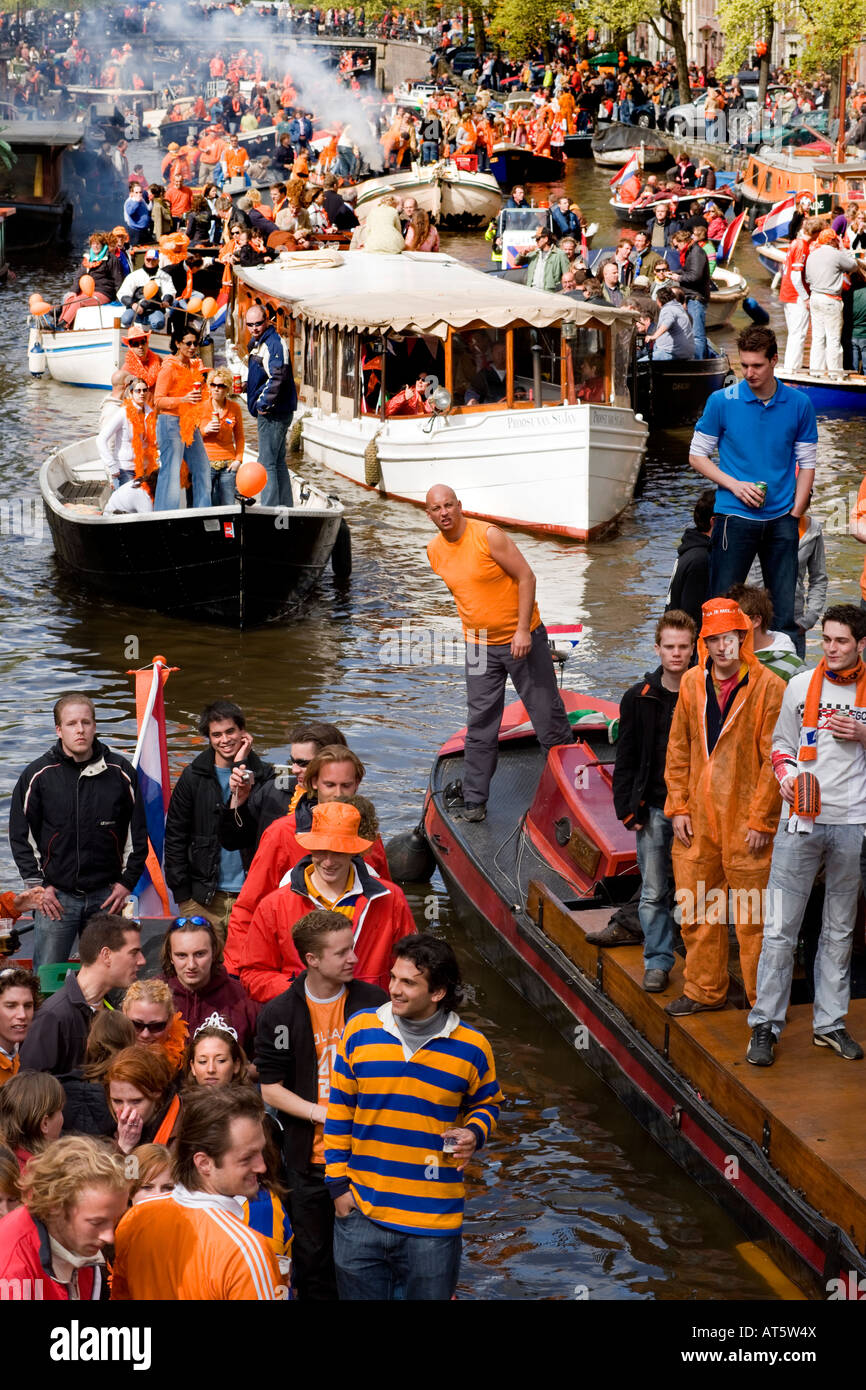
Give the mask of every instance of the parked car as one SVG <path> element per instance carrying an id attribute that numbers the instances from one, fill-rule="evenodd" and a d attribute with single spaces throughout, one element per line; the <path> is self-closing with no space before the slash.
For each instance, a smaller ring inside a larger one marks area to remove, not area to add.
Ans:
<path id="1" fill-rule="evenodd" d="M 704 110 L 708 92 L 704 90 L 690 102 L 672 107 L 662 114 L 665 129 L 679 139 L 704 139 L 706 128 Z M 745 110 L 726 111 L 727 123 L 719 137 L 721 143 L 727 143 L 745 132 L 745 128 L 753 126 L 759 111 L 758 100 L 758 84 L 744 83 L 741 88 L 746 102 Z M 768 95 L 788 91 L 783 85 L 768 86 Z"/>

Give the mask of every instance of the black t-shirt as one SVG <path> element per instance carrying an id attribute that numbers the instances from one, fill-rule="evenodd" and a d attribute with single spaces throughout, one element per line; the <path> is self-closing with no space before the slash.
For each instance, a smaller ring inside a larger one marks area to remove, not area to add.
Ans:
<path id="1" fill-rule="evenodd" d="M 442 138 L 442 125 L 440 120 L 436 117 L 431 116 L 424 123 L 422 129 L 422 141 L 431 142 L 440 142 Z"/>

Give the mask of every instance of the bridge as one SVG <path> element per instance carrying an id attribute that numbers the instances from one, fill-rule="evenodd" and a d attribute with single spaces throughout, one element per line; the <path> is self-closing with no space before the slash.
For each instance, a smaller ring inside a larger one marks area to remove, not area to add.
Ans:
<path id="1" fill-rule="evenodd" d="M 349 49 L 369 52 L 373 62 L 374 81 L 379 89 L 388 90 L 407 81 L 417 82 L 429 78 L 431 46 L 425 42 L 383 39 L 372 36 L 362 38 L 297 34 L 286 34 L 278 29 L 272 34 L 262 34 L 257 26 L 244 32 L 241 27 L 236 34 L 220 33 L 219 48 L 247 47 L 267 41 L 268 55 L 282 77 L 281 58 L 289 65 L 292 52 L 300 50 L 340 51 Z M 174 50 L 183 46 L 168 38 L 153 38 L 152 43 L 153 58 L 159 58 L 161 49 Z"/>

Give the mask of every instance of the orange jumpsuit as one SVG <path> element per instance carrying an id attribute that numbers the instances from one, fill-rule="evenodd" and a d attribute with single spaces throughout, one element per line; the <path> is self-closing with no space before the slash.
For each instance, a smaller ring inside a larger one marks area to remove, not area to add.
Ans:
<path id="1" fill-rule="evenodd" d="M 700 644 L 701 661 L 683 676 L 670 734 L 665 771 L 668 794 L 664 810 L 666 816 L 690 815 L 693 835 L 689 849 L 674 838 L 672 857 L 683 941 L 687 951 L 684 994 L 707 1005 L 722 1005 L 728 990 L 728 889 L 732 889 L 732 913 L 738 939 L 743 979 L 750 1002 L 754 1004 L 763 925 L 763 893 L 769 878 L 774 835 L 779 823 L 781 800 L 771 761 L 772 737 L 785 689 L 783 681 L 755 658 L 749 634 L 740 652 L 748 667 L 748 680 L 734 695 L 712 753 L 707 750 L 707 650 Z M 765 848 L 754 854 L 744 841 L 748 828 L 771 835 Z"/>

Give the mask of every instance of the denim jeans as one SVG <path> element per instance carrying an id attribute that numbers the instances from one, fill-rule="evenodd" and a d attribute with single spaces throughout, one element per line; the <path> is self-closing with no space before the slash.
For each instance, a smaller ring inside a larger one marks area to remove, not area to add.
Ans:
<path id="1" fill-rule="evenodd" d="M 233 505 L 236 500 L 236 473 L 227 467 L 219 470 L 211 469 L 211 502 L 213 506 L 220 506 Z"/>
<path id="2" fill-rule="evenodd" d="M 694 357 L 699 360 L 707 357 L 706 316 L 706 305 L 702 300 L 695 298 L 688 298 L 686 305 L 687 311 L 692 325 L 694 341 Z"/>
<path id="3" fill-rule="evenodd" d="M 814 967 L 813 1032 L 828 1033 L 844 1026 L 850 998 L 850 964 L 861 876 L 861 854 L 866 828 L 863 824 L 815 825 L 810 834 L 788 833 L 784 821 L 776 832 L 764 920 L 763 939 L 757 977 L 757 999 L 748 1019 L 750 1028 L 768 1022 L 777 1037 L 784 1026 L 791 989 L 795 947 L 809 895 L 823 858 L 826 880 L 822 925 Z"/>
<path id="4" fill-rule="evenodd" d="M 181 441 L 179 418 L 173 415 L 162 414 L 157 417 L 156 436 L 160 465 L 154 501 L 154 511 L 173 510 L 179 508 L 181 495 L 180 480 L 181 463 L 185 458 L 190 471 L 193 490 L 193 506 L 197 508 L 211 506 L 211 471 L 210 464 L 199 430 L 195 430 L 192 441 L 186 445 Z"/>
<path id="5" fill-rule="evenodd" d="M 34 972 L 41 965 L 67 960 L 76 940 L 89 917 L 97 913 L 109 894 L 112 885 L 106 884 L 104 888 L 87 893 L 74 893 L 55 888 L 55 894 L 63 910 L 63 916 L 57 921 L 36 910 L 32 913 L 35 927 L 33 956 Z"/>
<path id="6" fill-rule="evenodd" d="M 773 599 L 773 628 L 787 633 L 794 640 L 798 633 L 794 613 L 798 563 L 798 521 L 789 512 L 780 517 L 767 521 L 717 514 L 713 526 L 710 561 L 710 597 L 723 596 L 733 584 L 745 583 L 751 566 L 756 557 L 760 559 L 762 572 Z M 760 471 L 760 460 L 755 460 L 755 469 Z"/>
<path id="7" fill-rule="evenodd" d="M 121 325 L 126 328 L 136 322 L 149 331 L 161 332 L 165 325 L 166 314 L 161 310 L 157 310 L 136 316 L 134 306 L 124 310 L 121 316 Z"/>
<path id="8" fill-rule="evenodd" d="M 432 1236 L 406 1234 L 378 1224 L 355 1208 L 345 1217 L 334 1220 L 334 1256 L 338 1293 L 341 1301 L 450 1300 L 456 1290 L 462 1249 L 462 1235 L 459 1230 L 448 1235 Z"/>
<path id="9" fill-rule="evenodd" d="M 294 505 L 291 484 L 286 462 L 286 437 L 292 418 L 267 418 L 258 414 L 257 419 L 258 443 L 258 457 L 268 476 L 268 480 L 261 497 L 261 505 L 270 507 L 283 506 L 290 507 Z"/>
<path id="10" fill-rule="evenodd" d="M 854 338 L 852 341 L 852 370 L 856 373 L 863 373 L 866 368 L 866 340 Z"/>
<path id="11" fill-rule="evenodd" d="M 115 490 L 129 482 L 133 481 L 135 474 L 133 469 L 119 469 L 117 473 L 112 475 L 112 488 Z"/>
<path id="12" fill-rule="evenodd" d="M 671 911 L 674 883 L 671 854 L 673 839 L 672 823 L 659 807 L 649 807 L 643 828 L 636 835 L 637 862 L 641 878 L 641 893 L 638 911 L 639 921 L 644 934 L 644 964 L 646 969 L 671 970 L 674 964 L 674 946 L 676 927 Z"/>
<path id="13" fill-rule="evenodd" d="M 432 141 L 423 141 L 421 146 L 422 164 L 426 165 L 437 161 L 439 157 L 439 146 L 438 142 Z"/>

